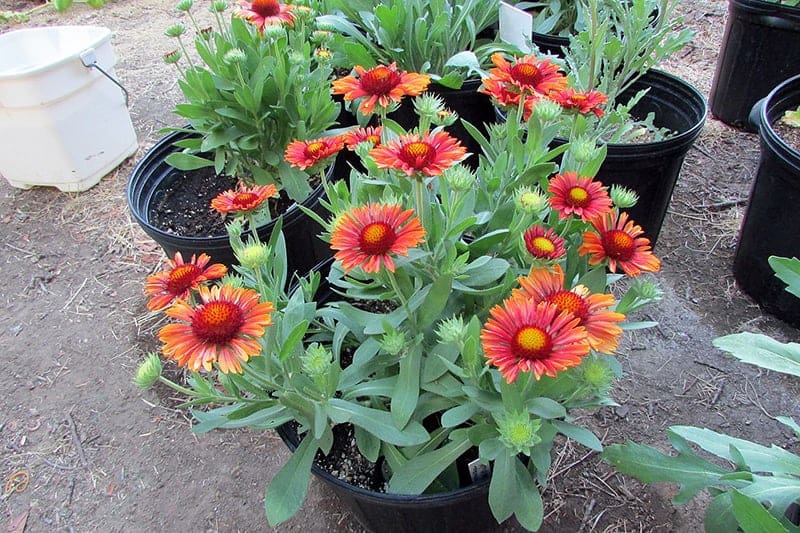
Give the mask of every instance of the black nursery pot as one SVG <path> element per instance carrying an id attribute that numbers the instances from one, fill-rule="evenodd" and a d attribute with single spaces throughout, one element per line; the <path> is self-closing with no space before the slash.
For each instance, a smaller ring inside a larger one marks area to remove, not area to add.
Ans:
<path id="1" fill-rule="evenodd" d="M 151 224 L 149 218 L 150 207 L 156 204 L 167 186 L 182 175 L 165 161 L 168 155 L 179 150 L 172 143 L 193 136 L 185 132 L 173 132 L 161 139 L 139 161 L 131 174 L 127 187 L 127 200 L 130 211 L 145 233 L 157 242 L 169 257 L 180 251 L 186 261 L 193 254 L 207 253 L 212 261 L 230 266 L 237 263 L 227 234 L 209 237 L 188 237 L 167 232 Z M 322 231 L 322 227 L 295 205 L 281 216 L 287 251 L 288 273 L 291 278 L 293 272 L 303 275 L 313 267 L 332 254 L 328 246 L 317 237 Z M 301 205 L 321 214 L 325 213 L 319 201 L 324 192 L 320 185 Z M 276 221 L 274 220 L 257 228 L 259 237 L 264 243 L 269 239 Z M 339 169 L 334 168 L 333 175 Z M 214 216 L 210 211 L 208 216 Z"/>
<path id="2" fill-rule="evenodd" d="M 443 99 L 446 107 L 458 114 L 459 118 L 453 125 L 445 128 L 448 133 L 458 139 L 471 155 L 463 163 L 474 169 L 478 164 L 478 156 L 481 152 L 480 144 L 467 132 L 460 120 L 467 121 L 476 127 L 483 135 L 487 135 L 487 129 L 485 125 L 496 122 L 495 112 L 491 99 L 486 95 L 478 92 L 482 80 L 466 80 L 460 89 L 450 89 L 435 83 L 429 85 L 428 92 L 438 95 Z M 412 98 L 405 98 L 398 109 L 389 115 L 391 119 L 397 121 L 404 129 L 409 129 L 418 125 L 418 117 L 414 111 Z"/>
<path id="3" fill-rule="evenodd" d="M 373 492 L 348 484 L 313 464 L 312 473 L 336 494 L 363 527 L 374 533 L 456 532 L 465 533 L 484 533 L 495 530 L 498 526 L 488 506 L 489 479 L 447 493 L 408 495 Z M 299 438 L 293 427 L 286 424 L 277 428 L 278 435 L 293 452 L 299 444 Z"/>
<path id="4" fill-rule="evenodd" d="M 727 22 L 709 97 L 712 115 L 729 125 L 753 131 L 757 131 L 748 122 L 749 111 L 757 101 L 765 96 L 779 83 L 791 76 L 800 73 L 800 8 L 759 0 L 729 0 Z"/>
<path id="5" fill-rule="evenodd" d="M 698 90 L 680 78 L 657 70 L 651 69 L 621 95 L 618 101 L 625 102 L 639 91 L 650 87 L 649 91 L 630 112 L 637 118 L 643 118 L 654 112 L 656 126 L 666 128 L 676 134 L 662 141 L 638 144 L 608 143 L 607 156 L 595 178 L 606 186 L 614 184 L 624 186 L 635 191 L 639 197 L 637 204 L 626 210 L 635 223 L 640 225 L 654 247 L 660 232 L 686 153 L 702 131 L 707 112 L 706 100 Z M 556 144 L 563 144 L 566 139 L 556 139 Z"/>
<path id="6" fill-rule="evenodd" d="M 768 263 L 768 256 L 800 257 L 800 216 L 796 207 L 800 204 L 800 153 L 789 146 L 777 134 L 771 125 L 789 109 L 795 109 L 800 103 L 800 74 L 779 84 L 759 105 L 757 112 L 761 152 L 758 168 L 741 229 L 734 259 L 733 272 L 739 286 L 768 312 L 800 328 L 800 299 L 785 291 L 786 285 L 775 276 Z"/>

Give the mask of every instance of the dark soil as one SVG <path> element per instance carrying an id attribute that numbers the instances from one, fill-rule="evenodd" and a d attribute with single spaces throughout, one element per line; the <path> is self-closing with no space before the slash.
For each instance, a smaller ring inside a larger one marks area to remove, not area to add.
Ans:
<path id="1" fill-rule="evenodd" d="M 800 157 L 800 128 L 796 127 L 790 126 L 779 120 L 772 125 L 773 129 L 781 139 L 798 153 Z"/>

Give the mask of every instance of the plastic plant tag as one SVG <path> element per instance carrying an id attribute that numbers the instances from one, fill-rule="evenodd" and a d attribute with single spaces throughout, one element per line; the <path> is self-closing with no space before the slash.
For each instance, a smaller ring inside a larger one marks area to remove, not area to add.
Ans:
<path id="1" fill-rule="evenodd" d="M 522 52 L 527 53 L 531 51 L 530 43 L 532 38 L 533 16 L 525 11 L 501 1 L 499 8 L 499 26 L 498 37 L 504 42 L 517 46 Z"/>
<path id="2" fill-rule="evenodd" d="M 468 469 L 473 483 L 476 483 L 488 478 L 490 474 L 489 466 L 481 462 L 480 459 L 476 459 L 468 463 Z"/>

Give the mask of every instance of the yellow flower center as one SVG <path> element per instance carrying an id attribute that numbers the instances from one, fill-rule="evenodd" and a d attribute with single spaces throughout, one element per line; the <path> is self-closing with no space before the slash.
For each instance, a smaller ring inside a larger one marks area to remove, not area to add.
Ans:
<path id="1" fill-rule="evenodd" d="M 542 359 L 546 358 L 550 355 L 552 346 L 552 340 L 549 334 L 544 330 L 540 328 L 532 326 L 527 326 L 520 329 L 514 337 L 513 342 L 515 348 L 515 352 L 521 359 Z"/>
<path id="2" fill-rule="evenodd" d="M 325 147 L 325 144 L 319 141 L 315 141 L 308 144 L 305 149 L 306 155 L 310 157 L 314 157 L 318 156 L 320 152 L 322 152 Z"/>
<path id="3" fill-rule="evenodd" d="M 589 196 L 588 192 L 582 187 L 575 186 L 571 188 L 568 192 L 567 197 L 571 205 L 579 207 L 584 207 L 588 204 Z"/>
<path id="4" fill-rule="evenodd" d="M 396 233 L 389 225 L 383 222 L 374 222 L 365 226 L 361 232 L 359 240 L 360 247 L 363 252 L 370 255 L 380 255 L 389 251 L 394 243 L 396 238 Z"/>
<path id="5" fill-rule="evenodd" d="M 191 326 L 196 336 L 208 343 L 221 344 L 226 344 L 236 337 L 245 321 L 241 308 L 231 301 L 213 301 L 198 307 L 192 319 Z"/>
<path id="6" fill-rule="evenodd" d="M 540 236 L 533 239 L 532 244 L 533 249 L 538 252 L 542 255 L 546 255 L 551 253 L 555 251 L 555 245 L 550 239 Z"/>
<path id="7" fill-rule="evenodd" d="M 584 298 L 574 292 L 565 290 L 561 290 L 548 296 L 546 300 L 554 304 L 562 311 L 569 311 L 576 317 L 583 321 L 588 314 L 588 305 Z"/>
<path id="8" fill-rule="evenodd" d="M 615 229 L 606 232 L 602 237 L 602 244 L 606 254 L 609 258 L 626 261 L 631 259 L 635 251 L 635 243 L 634 238 L 624 231 Z"/>
<path id="9" fill-rule="evenodd" d="M 167 283 L 167 290 L 172 294 L 179 295 L 191 287 L 192 283 L 202 274 L 200 270 L 195 264 L 186 264 L 175 267 L 169 274 L 169 279 Z"/>

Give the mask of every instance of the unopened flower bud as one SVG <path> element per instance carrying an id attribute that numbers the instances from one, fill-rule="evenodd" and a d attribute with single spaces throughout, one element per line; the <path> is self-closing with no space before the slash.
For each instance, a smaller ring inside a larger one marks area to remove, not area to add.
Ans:
<path id="1" fill-rule="evenodd" d="M 180 50 L 176 49 L 163 55 L 163 59 L 165 63 L 170 64 L 175 64 L 181 59 L 182 55 Z"/>
<path id="2" fill-rule="evenodd" d="M 262 34 L 265 39 L 274 41 L 286 37 L 286 31 L 282 25 L 274 24 L 270 25 L 265 25 L 263 28 Z"/>
<path id="3" fill-rule="evenodd" d="M 260 243 L 251 243 L 236 252 L 236 256 L 240 264 L 246 268 L 254 270 L 257 270 L 266 265 L 271 261 L 271 253 L 269 247 Z"/>
<path id="4" fill-rule="evenodd" d="M 578 138 L 570 141 L 570 152 L 576 161 L 582 163 L 588 162 L 594 159 L 598 154 L 599 149 L 594 138 L 578 137 Z"/>
<path id="5" fill-rule="evenodd" d="M 323 30 L 315 30 L 311 36 L 312 42 L 319 44 L 326 43 L 331 39 L 332 33 L 331 31 Z"/>
<path id="6" fill-rule="evenodd" d="M 214 33 L 214 31 L 213 27 L 209 26 L 202 28 L 199 30 L 199 34 L 204 40 L 209 41 L 212 37 Z"/>
<path id="7" fill-rule="evenodd" d="M 380 343 L 381 349 L 388 354 L 394 356 L 401 354 L 407 348 L 407 340 L 404 333 L 396 330 L 392 330 L 385 333 L 382 337 Z"/>
<path id="8" fill-rule="evenodd" d="M 616 377 L 613 371 L 605 360 L 598 357 L 591 356 L 585 358 L 580 366 L 580 378 L 583 383 L 598 394 L 602 395 L 606 394 L 610 391 L 612 384 Z"/>
<path id="9" fill-rule="evenodd" d="M 232 64 L 241 63 L 245 62 L 247 58 L 245 52 L 238 48 L 233 48 L 224 54 L 223 59 L 225 63 L 230 65 Z"/>
<path id="10" fill-rule="evenodd" d="M 663 296 L 663 292 L 655 282 L 637 277 L 629 290 L 636 290 L 639 297 L 651 301 L 659 301 Z"/>
<path id="11" fill-rule="evenodd" d="M 541 441 L 538 432 L 541 426 L 541 421 L 538 419 L 531 419 L 529 413 L 523 411 L 512 413 L 505 413 L 496 419 L 501 442 L 516 454 L 522 453 L 529 456 L 531 448 Z"/>
<path id="12" fill-rule="evenodd" d="M 333 24 L 326 22 L 317 22 L 316 25 L 316 29 L 319 31 L 326 32 L 330 34 L 331 33 L 335 31 L 335 28 Z"/>
<path id="13" fill-rule="evenodd" d="M 609 196 L 611 197 L 613 204 L 621 209 L 626 209 L 634 206 L 638 201 L 638 195 L 632 190 L 626 187 L 614 184 L 609 188 Z"/>
<path id="14" fill-rule="evenodd" d="M 295 65 L 302 65 L 306 61 L 306 57 L 300 52 L 293 51 L 288 53 L 288 57 L 290 64 Z"/>
<path id="15" fill-rule="evenodd" d="M 439 117 L 440 113 L 444 113 L 448 112 L 441 97 L 434 94 L 425 92 L 421 95 L 414 98 L 413 104 L 416 112 L 420 117 L 426 117 L 431 121 L 435 121 Z"/>
<path id="16" fill-rule="evenodd" d="M 466 328 L 462 316 L 457 316 L 446 319 L 440 322 L 436 332 L 441 342 L 446 343 L 458 344 L 462 342 L 466 335 Z"/>
<path id="17" fill-rule="evenodd" d="M 316 343 L 312 343 L 301 357 L 302 368 L 304 373 L 313 378 L 326 375 L 332 362 L 332 355 L 330 351 Z"/>
<path id="18" fill-rule="evenodd" d="M 187 12 L 191 9 L 193 5 L 193 1 L 191 0 L 180 0 L 176 5 L 176 10 L 182 12 Z"/>
<path id="19" fill-rule="evenodd" d="M 185 33 L 186 29 L 184 25 L 180 23 L 176 23 L 168 27 L 164 32 L 167 37 L 171 37 L 175 38 L 179 37 Z"/>
<path id="20" fill-rule="evenodd" d="M 212 12 L 221 13 L 228 9 L 228 4 L 226 0 L 216 0 L 210 4 L 210 10 Z"/>
<path id="21" fill-rule="evenodd" d="M 229 286 L 235 288 L 245 288 L 246 284 L 244 278 L 237 274 L 228 273 L 225 277 L 223 281 L 224 281 L 224 285 Z"/>
<path id="22" fill-rule="evenodd" d="M 466 192 L 473 188 L 476 178 L 472 170 L 462 164 L 456 164 L 443 172 L 442 177 L 452 190 L 462 192 Z"/>
<path id="23" fill-rule="evenodd" d="M 542 193 L 539 188 L 532 189 L 524 187 L 515 191 L 514 199 L 516 208 L 524 213 L 536 214 L 540 212 L 548 206 L 548 199 L 546 195 Z"/>
<path id="24" fill-rule="evenodd" d="M 150 352 L 140 364 L 135 373 L 134 382 L 139 388 L 146 390 L 154 385 L 161 375 L 162 371 L 162 363 L 159 354 Z"/>
<path id="25" fill-rule="evenodd" d="M 557 103 L 547 99 L 543 99 L 536 103 L 533 109 L 533 115 L 543 122 L 548 122 L 556 120 L 562 113 L 562 107 Z"/>

